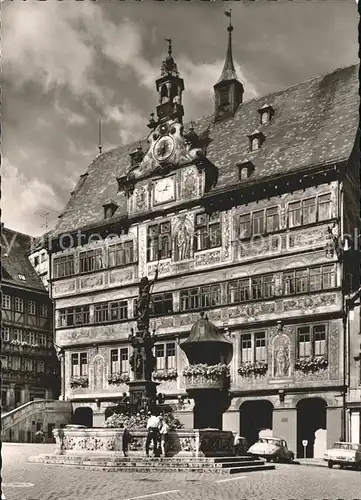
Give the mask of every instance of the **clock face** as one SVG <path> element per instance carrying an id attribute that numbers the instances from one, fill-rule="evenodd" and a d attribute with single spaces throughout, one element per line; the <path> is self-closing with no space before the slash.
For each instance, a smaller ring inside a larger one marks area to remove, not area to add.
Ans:
<path id="1" fill-rule="evenodd" d="M 153 188 L 154 200 L 154 204 L 159 204 L 169 202 L 175 200 L 175 181 L 174 177 L 169 177 L 167 178 L 160 179 L 154 183 Z"/>
<path id="2" fill-rule="evenodd" d="M 155 160 L 159 161 L 163 161 L 170 157 L 173 152 L 174 148 L 174 143 L 173 139 L 169 136 L 163 136 L 156 142 L 153 149 L 153 153 Z"/>

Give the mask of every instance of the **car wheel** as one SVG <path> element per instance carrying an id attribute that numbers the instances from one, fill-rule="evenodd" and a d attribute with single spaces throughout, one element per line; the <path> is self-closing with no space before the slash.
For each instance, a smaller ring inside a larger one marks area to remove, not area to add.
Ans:
<path id="1" fill-rule="evenodd" d="M 266 457 L 266 462 L 270 462 L 271 460 L 271 458 L 270 457 Z"/>
<path id="2" fill-rule="evenodd" d="M 333 462 L 332 461 L 328 461 L 328 468 L 332 468 L 333 466 Z"/>

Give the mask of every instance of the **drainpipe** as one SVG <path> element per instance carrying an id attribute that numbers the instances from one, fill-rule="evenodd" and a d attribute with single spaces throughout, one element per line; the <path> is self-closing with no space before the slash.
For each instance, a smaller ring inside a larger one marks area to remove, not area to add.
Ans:
<path id="1" fill-rule="evenodd" d="M 348 348 L 347 344 L 347 323 L 348 309 L 346 303 L 344 292 L 345 284 L 343 277 L 342 283 L 343 283 L 342 290 L 342 309 L 343 315 L 342 319 L 343 327 L 343 375 L 342 402 L 341 425 L 341 436 L 342 440 L 346 441 L 346 413 L 347 391 L 347 374 L 348 358 L 349 354 L 347 348 Z M 343 263 L 342 266 L 343 269 Z"/>
<path id="2" fill-rule="evenodd" d="M 55 302 L 53 298 L 53 291 L 52 268 L 52 257 L 51 248 L 52 247 L 48 248 L 49 266 L 49 277 L 48 281 L 49 285 L 49 296 L 52 303 L 52 323 L 53 343 L 55 343 L 56 337 L 56 317 Z M 63 350 L 62 350 L 60 358 L 60 362 L 61 392 L 60 399 L 65 400 L 65 354 Z"/>

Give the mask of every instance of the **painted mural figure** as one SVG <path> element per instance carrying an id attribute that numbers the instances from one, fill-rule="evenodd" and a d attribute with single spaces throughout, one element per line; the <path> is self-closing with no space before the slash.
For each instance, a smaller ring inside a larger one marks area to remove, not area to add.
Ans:
<path id="1" fill-rule="evenodd" d="M 136 312 L 137 327 L 139 332 L 146 332 L 149 330 L 150 308 L 151 295 L 150 291 L 152 286 L 156 280 L 158 276 L 158 270 L 156 270 L 154 280 L 151 281 L 146 277 L 141 278 L 139 288 L 139 294 L 137 303 Z"/>
<path id="2" fill-rule="evenodd" d="M 185 220 L 183 220 L 180 224 L 177 232 L 175 240 L 176 246 L 176 252 L 177 260 L 183 260 L 191 258 L 191 245 L 192 235 L 190 230 Z"/>
<path id="3" fill-rule="evenodd" d="M 285 376 L 288 374 L 289 362 L 288 350 L 286 346 L 284 345 L 280 345 L 276 353 L 276 369 L 275 376 Z"/>
<path id="4" fill-rule="evenodd" d="M 94 372 L 94 388 L 97 389 L 102 389 L 104 384 L 104 373 L 103 369 L 104 365 L 103 360 L 101 357 L 96 357 L 94 360 L 93 364 Z"/>

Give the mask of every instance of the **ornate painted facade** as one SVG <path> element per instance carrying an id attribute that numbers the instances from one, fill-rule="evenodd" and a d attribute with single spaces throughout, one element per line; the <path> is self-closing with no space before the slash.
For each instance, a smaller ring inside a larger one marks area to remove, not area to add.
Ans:
<path id="1" fill-rule="evenodd" d="M 56 342 L 63 350 L 63 397 L 72 401 L 75 407 L 92 407 L 98 425 L 102 423 L 107 406 L 115 404 L 127 389 L 127 376 L 132 377 L 129 366 L 131 329 L 135 327 L 134 312 L 140 278 L 160 272 L 154 287 L 151 326 L 158 337 L 155 350 L 158 391 L 164 393 L 186 424 L 192 426 L 192 404 L 187 401 L 182 373 L 187 361 L 180 347 L 201 311 L 234 342 L 234 354 L 231 364 L 232 402 L 224 417 L 223 428 L 243 433 L 252 442 L 261 428 L 269 428 L 288 440 L 289 447 L 296 451 L 301 439 L 310 439 L 310 455 L 316 429 L 327 428 L 327 442 L 338 439 L 341 432 L 342 394 L 344 383 L 343 297 L 359 282 L 356 272 L 338 259 L 331 237 L 351 233 L 356 226 L 360 191 L 358 177 L 358 66 L 345 68 L 249 102 L 242 102 L 243 86 L 236 78 L 230 52 L 231 33 L 229 29 L 229 49 L 220 81 L 215 85 L 215 114 L 183 126 L 182 92 L 185 88 L 170 50 L 156 85 L 159 96 L 156 120 L 152 114 L 148 139 L 101 154 L 80 180 L 48 244 L 51 255 L 51 293 L 55 303 Z M 302 411 L 315 412 L 318 427 L 310 429 L 301 426 Z M 300 409 L 299 401 L 310 403 L 306 410 Z"/>

